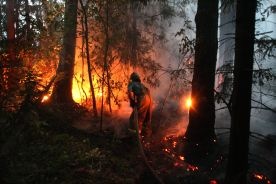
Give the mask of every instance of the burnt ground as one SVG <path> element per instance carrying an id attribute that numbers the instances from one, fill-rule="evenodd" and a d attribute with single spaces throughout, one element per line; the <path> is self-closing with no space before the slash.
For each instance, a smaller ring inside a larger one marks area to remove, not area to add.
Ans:
<path id="1" fill-rule="evenodd" d="M 25 112 L 23 117 L 10 113 L 1 113 L 1 153 L 0 157 L 1 165 L 0 172 L 1 183 L 58 183 L 80 184 L 99 183 L 158 183 L 143 163 L 135 136 L 127 132 L 127 123 L 128 119 L 105 114 L 103 124 L 103 131 L 100 132 L 99 120 L 92 117 L 90 112 L 84 111 L 71 113 L 49 109 Z M 143 141 L 146 157 L 150 165 L 163 182 L 173 184 L 186 183 L 197 184 L 208 183 L 223 183 L 223 180 L 227 158 L 227 133 L 219 132 L 217 142 L 204 145 L 189 145 L 183 137 L 176 137 L 171 134 L 166 134 L 169 127 L 163 126 L 158 128 L 151 140 Z M 250 140 L 255 152 L 250 154 L 250 170 L 248 175 L 250 183 L 268 183 L 268 181 L 275 181 L 275 136 L 260 137 Z M 191 148 L 198 151 L 184 155 L 183 151 Z"/>

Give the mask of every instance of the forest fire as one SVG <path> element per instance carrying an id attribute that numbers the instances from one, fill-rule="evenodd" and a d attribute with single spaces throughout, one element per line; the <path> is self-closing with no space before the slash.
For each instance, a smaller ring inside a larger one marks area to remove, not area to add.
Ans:
<path id="1" fill-rule="evenodd" d="M 275 33 L 276 5 L 271 1 L 237 1 L 233 3 L 200 0 L 196 1 L 170 0 L 158 1 L 141 0 L 135 1 L 119 1 L 57 0 L 53 1 L 37 0 L 16 1 L 12 0 L 0 0 L 0 139 L 1 147 L 0 154 L 2 163 L 0 183 L 93 183 L 97 184 L 106 183 L 181 183 L 208 184 L 231 183 L 270 184 L 275 183 L 276 137 L 275 113 L 276 75 L 274 59 L 276 55 L 275 44 L 276 37 Z"/>

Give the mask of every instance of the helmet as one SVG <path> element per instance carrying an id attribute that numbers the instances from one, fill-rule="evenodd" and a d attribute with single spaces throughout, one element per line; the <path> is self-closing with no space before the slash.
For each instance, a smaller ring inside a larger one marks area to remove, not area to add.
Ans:
<path id="1" fill-rule="evenodd" d="M 140 77 L 136 72 L 133 72 L 130 76 L 130 78 L 132 81 L 141 82 Z"/>

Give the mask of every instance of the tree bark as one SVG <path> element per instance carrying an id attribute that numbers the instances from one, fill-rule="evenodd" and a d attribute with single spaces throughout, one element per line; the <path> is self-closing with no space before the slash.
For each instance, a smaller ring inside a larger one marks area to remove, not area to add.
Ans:
<path id="1" fill-rule="evenodd" d="M 8 49 L 8 53 L 11 61 L 14 61 L 15 59 L 15 51 L 14 53 L 15 45 L 15 25 L 14 27 L 15 21 L 14 11 L 15 7 L 15 1 L 13 0 L 9 0 L 5 3 L 7 3 L 7 33 Z"/>
<path id="2" fill-rule="evenodd" d="M 109 68 L 108 59 L 109 43 L 110 43 L 109 32 L 109 0 L 106 0 L 106 8 L 105 12 L 106 16 L 104 32 L 105 36 L 104 51 L 104 63 L 103 72 L 106 72 L 107 88 L 107 100 L 109 107 L 110 114 L 112 112 L 111 103 L 111 94 L 110 77 Z M 104 81 L 104 78 L 103 79 Z"/>
<path id="3" fill-rule="evenodd" d="M 218 0 L 199 0 L 198 3 L 197 13 L 195 18 L 196 26 L 196 40 L 195 53 L 194 70 L 192 84 L 192 91 L 191 95 L 193 104 L 189 111 L 189 122 L 185 136 L 190 142 L 197 142 L 212 141 L 215 137 L 214 129 L 215 117 L 214 90 L 215 71 L 217 56 L 217 48 L 218 42 L 217 38 L 218 20 Z"/>
<path id="4" fill-rule="evenodd" d="M 17 67 L 19 63 L 16 59 L 15 42 L 15 4 L 16 6 L 15 0 L 8 0 L 10 1 L 6 1 L 7 5 L 6 7 L 7 15 L 7 52 L 8 56 L 5 64 L 6 68 L 7 69 L 3 71 L 4 84 L 5 82 L 4 86 L 6 90 L 10 91 L 10 95 L 18 89 L 18 76 L 17 74 L 18 70 L 16 70 Z"/>
<path id="5" fill-rule="evenodd" d="M 30 44 L 28 43 L 31 42 L 30 31 L 31 20 L 30 15 L 30 11 L 29 0 L 25 0 L 25 19 L 26 23 L 25 27 L 26 25 L 25 30 L 25 34 L 26 44 Z"/>
<path id="6" fill-rule="evenodd" d="M 52 102 L 61 103 L 73 103 L 72 92 L 72 86 L 74 70 L 75 47 L 76 43 L 76 37 L 77 17 L 77 13 L 78 1 L 76 0 L 67 0 L 65 6 L 65 13 L 63 43 L 60 59 L 57 71 L 57 78 L 54 85 L 52 96 L 51 98 Z"/>
<path id="7" fill-rule="evenodd" d="M 256 8 L 257 4 L 257 0 L 246 1 L 242 0 L 237 0 L 236 28 L 235 39 L 235 51 L 234 74 L 234 80 L 232 102 L 232 114 L 230 136 L 229 156 L 225 181 L 226 184 L 230 184 L 234 183 L 241 184 L 247 183 L 248 158 L 250 125 L 251 101 L 252 79 L 254 56 L 255 21 Z"/>
<path id="8" fill-rule="evenodd" d="M 83 4 L 82 0 L 80 0 L 80 2 L 82 9 L 84 18 L 85 32 L 85 37 L 86 51 L 87 63 L 88 69 L 88 73 L 90 88 L 92 96 L 93 112 L 95 117 L 98 117 L 96 102 L 95 93 L 93 82 L 92 75 L 92 70 L 90 60 L 89 46 L 88 29 L 88 23 L 86 10 Z"/>

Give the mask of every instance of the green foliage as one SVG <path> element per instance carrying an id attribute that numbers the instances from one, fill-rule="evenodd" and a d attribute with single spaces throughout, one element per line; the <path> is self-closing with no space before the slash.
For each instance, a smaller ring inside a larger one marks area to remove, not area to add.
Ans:
<path id="1" fill-rule="evenodd" d="M 11 124 L 1 123 L 1 136 L 1 144 L 8 142 L 13 138 L 16 142 L 10 146 L 7 154 L 3 154 L 2 150 L 0 159 L 2 164 L 0 171 L 0 183 L 14 183 L 23 184 L 36 183 L 47 184 L 49 183 L 58 184 L 62 183 L 67 184 L 85 183 L 89 184 L 106 183 L 134 183 L 134 179 L 135 172 L 130 166 L 130 156 L 114 155 L 112 149 L 118 149 L 119 143 L 111 142 L 112 138 L 99 138 L 85 134 L 76 130 L 72 131 L 55 129 L 50 125 L 59 122 L 46 123 L 46 121 L 41 119 L 37 112 L 34 111 L 24 114 L 30 116 L 24 122 L 24 129 L 18 133 L 17 129 L 20 127 L 15 128 L 14 119 L 10 119 Z M 14 117 L 17 115 L 11 115 Z"/>

